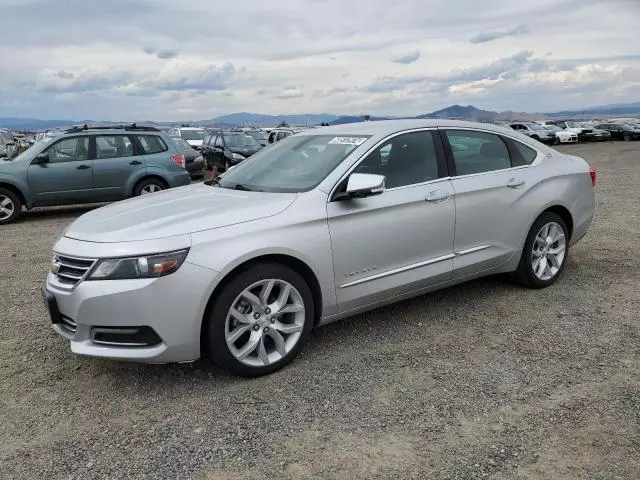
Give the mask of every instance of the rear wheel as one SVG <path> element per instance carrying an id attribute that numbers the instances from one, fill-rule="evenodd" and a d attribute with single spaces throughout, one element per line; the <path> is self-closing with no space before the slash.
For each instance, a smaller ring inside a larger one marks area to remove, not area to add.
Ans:
<path id="1" fill-rule="evenodd" d="M 624 141 L 629 141 L 631 140 L 631 136 L 629 134 L 625 134 L 623 138 Z"/>
<path id="2" fill-rule="evenodd" d="M 563 219 L 555 213 L 545 211 L 536 221 L 531 228 L 526 240 L 518 268 L 514 274 L 516 281 L 530 288 L 544 288 L 554 283 L 564 268 L 569 250 L 569 239 L 568 230 Z"/>
<path id="3" fill-rule="evenodd" d="M 134 196 L 137 196 L 149 194 L 164 190 L 168 187 L 161 181 L 153 178 L 143 180 L 137 184 L 134 190 Z"/>
<path id="4" fill-rule="evenodd" d="M 283 367 L 295 357 L 309 337 L 313 326 L 313 298 L 310 288 L 300 275 L 286 266 L 272 263 L 263 263 L 241 273 L 224 286 L 210 311 L 206 333 L 210 356 L 215 363 L 230 373 L 246 377 L 255 377 L 273 372 Z"/>
<path id="5" fill-rule="evenodd" d="M 22 208 L 22 203 L 18 197 L 11 191 L 4 188 L 0 188 L 0 225 L 11 223 L 17 220 L 21 214 Z"/>

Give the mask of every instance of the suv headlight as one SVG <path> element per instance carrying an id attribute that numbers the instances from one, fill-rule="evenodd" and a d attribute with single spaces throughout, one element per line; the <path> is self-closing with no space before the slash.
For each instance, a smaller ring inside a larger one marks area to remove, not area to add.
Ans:
<path id="1" fill-rule="evenodd" d="M 242 160 L 246 159 L 246 157 L 240 154 L 236 153 L 232 153 L 232 158 L 235 160 Z"/>
<path id="2" fill-rule="evenodd" d="M 179 251 L 138 257 L 124 258 L 116 258 L 99 260 L 89 276 L 87 280 L 116 280 L 150 278 L 157 278 L 171 274 L 178 270 L 183 263 L 188 253 L 188 249 Z"/>

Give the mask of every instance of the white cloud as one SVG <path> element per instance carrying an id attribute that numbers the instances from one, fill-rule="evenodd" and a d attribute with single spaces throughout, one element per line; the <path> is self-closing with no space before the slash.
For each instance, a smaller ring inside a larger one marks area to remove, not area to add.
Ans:
<path id="1" fill-rule="evenodd" d="M 484 0 L 480 10 L 476 0 L 431 0 L 426 6 L 422 0 L 405 0 L 390 7 L 386 0 L 298 0 L 249 1 L 225 3 L 223 19 L 211 27 L 215 12 L 209 1 L 141 0 L 113 0 L 105 3 L 82 0 L 0 0 L 3 30 L 0 52 L 0 116 L 89 118 L 122 120 L 139 118 L 178 119 L 187 114 L 192 118 L 208 118 L 235 111 L 255 111 L 274 114 L 320 111 L 341 113 L 418 114 L 454 103 L 480 102 L 482 108 L 523 110 L 560 109 L 620 101 L 639 101 L 640 63 L 635 32 L 640 21 L 640 2 L 615 0 L 616 6 L 595 0 L 537 0 L 533 3 Z"/>

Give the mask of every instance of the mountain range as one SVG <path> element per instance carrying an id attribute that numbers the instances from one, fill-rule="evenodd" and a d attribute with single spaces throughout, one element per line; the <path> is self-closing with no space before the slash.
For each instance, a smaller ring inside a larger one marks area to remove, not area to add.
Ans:
<path id="1" fill-rule="evenodd" d="M 454 105 L 433 112 L 411 117 L 375 116 L 368 117 L 369 120 L 385 120 L 395 118 L 441 119 L 460 119 L 484 122 L 517 121 L 530 121 L 548 118 L 562 118 L 585 119 L 612 116 L 640 116 L 640 102 L 633 103 L 596 106 L 578 110 L 547 113 L 534 113 L 509 111 L 501 112 L 480 109 L 471 105 L 466 106 Z M 205 120 L 190 120 L 178 122 L 161 122 L 138 120 L 138 124 L 172 125 L 189 124 L 210 127 L 253 126 L 264 127 L 274 127 L 283 123 L 293 126 L 311 126 L 323 123 L 336 124 L 344 124 L 358 122 L 364 119 L 364 115 L 337 115 L 328 113 L 288 115 L 271 115 L 240 112 Z M 47 120 L 9 117 L 0 117 L 0 127 L 16 130 L 41 130 L 80 124 L 101 124 L 105 125 L 131 122 L 110 122 L 91 120 Z"/>

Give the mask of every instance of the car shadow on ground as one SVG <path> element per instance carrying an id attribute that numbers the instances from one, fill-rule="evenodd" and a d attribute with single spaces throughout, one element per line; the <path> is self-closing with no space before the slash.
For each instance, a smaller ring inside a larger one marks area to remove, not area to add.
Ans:
<path id="1" fill-rule="evenodd" d="M 381 340 L 402 337 L 410 337 L 419 326 L 432 326 L 443 321 L 450 322 L 455 334 L 455 328 L 466 328 L 472 319 L 464 318 L 468 313 L 468 305 L 475 305 L 487 296 L 501 293 L 506 296 L 518 290 L 529 291 L 514 284 L 507 275 L 497 275 L 479 279 L 402 301 L 317 328 L 299 356 L 281 371 L 270 376 L 284 375 L 291 377 L 309 374 L 309 364 L 320 362 L 326 357 L 344 351 L 345 345 L 356 351 L 365 334 Z M 211 386 L 219 386 L 227 384 L 241 384 L 249 381 L 226 373 L 205 359 L 183 364 L 145 364 L 113 361 L 83 357 L 82 362 L 95 373 L 99 372 L 122 384 L 144 389 L 146 384 L 151 390 L 156 390 L 159 384 L 178 386 L 182 384 L 193 386 L 199 384 Z M 368 348 L 362 345 L 363 356 Z"/>

